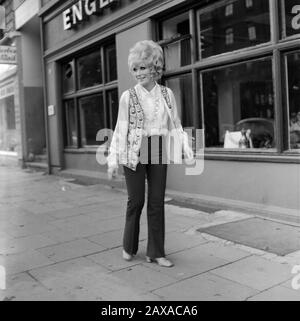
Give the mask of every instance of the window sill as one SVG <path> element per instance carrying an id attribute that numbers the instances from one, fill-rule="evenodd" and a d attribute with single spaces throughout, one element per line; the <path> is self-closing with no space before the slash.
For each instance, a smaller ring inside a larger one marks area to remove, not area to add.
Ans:
<path id="1" fill-rule="evenodd" d="M 95 146 L 79 148 L 68 147 L 64 148 L 64 153 L 73 154 L 96 154 L 96 152 L 101 151 L 105 152 L 106 150 L 106 146 L 102 146 L 98 145 L 100 146 Z"/>
<path id="2" fill-rule="evenodd" d="M 252 152 L 248 151 L 247 152 L 237 151 L 233 152 L 225 151 L 218 151 L 206 150 L 204 153 L 204 159 L 207 160 L 233 161 L 256 162 L 280 163 L 289 163 L 300 164 L 300 154 L 294 153 L 283 153 L 279 154 L 273 150 L 271 151 Z M 197 155 L 197 158 L 201 156 Z"/>
<path id="3" fill-rule="evenodd" d="M 230 161 L 234 161 L 237 162 L 241 161 L 248 162 L 257 162 L 280 163 L 289 163 L 300 164 L 300 153 L 292 152 L 283 153 L 281 154 L 274 152 L 274 150 L 266 152 L 267 151 L 255 152 L 248 152 L 236 151 L 232 152 L 226 151 L 206 150 L 204 153 L 204 159 L 207 160 Z M 100 146 L 96 147 L 90 147 L 75 149 L 77 148 L 65 148 L 64 152 L 68 154 L 95 154 L 98 152 L 105 152 L 106 150 L 105 146 Z M 201 154 L 197 154 L 196 158 L 201 158 Z"/>

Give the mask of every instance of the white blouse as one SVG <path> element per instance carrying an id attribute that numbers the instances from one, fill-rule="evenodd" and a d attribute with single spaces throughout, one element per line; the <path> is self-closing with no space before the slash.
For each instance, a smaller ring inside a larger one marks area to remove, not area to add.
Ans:
<path id="1" fill-rule="evenodd" d="M 144 116 L 143 136 L 163 135 L 166 135 L 168 128 L 168 115 L 164 105 L 164 100 L 159 84 L 158 86 L 157 82 L 153 89 L 149 91 L 139 84 L 135 86 L 135 87 L 139 101 L 143 110 Z"/>

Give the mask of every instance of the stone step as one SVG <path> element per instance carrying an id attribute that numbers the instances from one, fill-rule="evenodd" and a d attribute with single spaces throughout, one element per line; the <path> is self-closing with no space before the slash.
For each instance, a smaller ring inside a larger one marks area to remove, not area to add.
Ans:
<path id="1" fill-rule="evenodd" d="M 45 173 L 48 169 L 48 165 L 47 162 L 41 162 L 36 161 L 32 162 L 26 162 L 25 165 L 27 168 L 32 169 L 39 171 L 44 171 Z"/>

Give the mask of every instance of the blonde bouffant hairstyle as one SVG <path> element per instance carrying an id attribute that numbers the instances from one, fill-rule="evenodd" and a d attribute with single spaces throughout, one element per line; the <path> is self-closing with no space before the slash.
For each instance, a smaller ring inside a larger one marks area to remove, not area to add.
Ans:
<path id="1" fill-rule="evenodd" d="M 137 42 L 129 51 L 128 61 L 129 71 L 132 73 L 135 66 L 143 62 L 151 71 L 155 80 L 157 80 L 161 78 L 163 71 L 164 62 L 163 51 L 160 45 L 151 40 L 145 40 Z"/>

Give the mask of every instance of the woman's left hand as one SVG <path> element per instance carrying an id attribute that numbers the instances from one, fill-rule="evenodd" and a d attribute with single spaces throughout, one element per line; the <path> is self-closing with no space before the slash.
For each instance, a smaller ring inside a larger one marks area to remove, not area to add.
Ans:
<path id="1" fill-rule="evenodd" d="M 184 151 L 185 154 L 188 160 L 192 160 L 194 157 L 194 153 L 192 149 L 188 146 L 187 146 Z"/>

